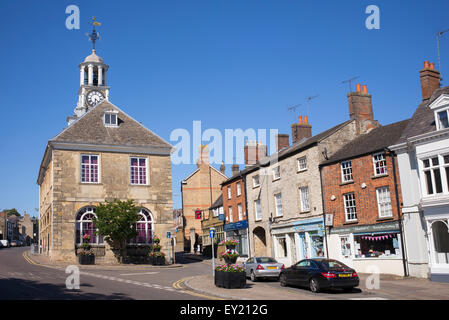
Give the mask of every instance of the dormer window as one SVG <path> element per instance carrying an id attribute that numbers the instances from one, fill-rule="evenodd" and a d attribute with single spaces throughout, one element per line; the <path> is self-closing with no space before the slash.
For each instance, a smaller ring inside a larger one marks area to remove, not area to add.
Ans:
<path id="1" fill-rule="evenodd" d="M 430 109 L 434 111 L 436 130 L 443 130 L 449 128 L 449 95 L 447 94 L 442 94 L 434 101 L 429 105 Z"/>
<path id="2" fill-rule="evenodd" d="M 106 111 L 104 114 L 104 122 L 105 126 L 110 127 L 117 127 L 118 125 L 118 118 L 117 116 L 118 112 L 114 110 L 110 110 L 112 111 Z"/>

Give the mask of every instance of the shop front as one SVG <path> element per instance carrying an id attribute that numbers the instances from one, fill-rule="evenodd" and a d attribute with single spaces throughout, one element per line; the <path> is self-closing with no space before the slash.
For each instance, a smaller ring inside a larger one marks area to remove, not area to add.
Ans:
<path id="1" fill-rule="evenodd" d="M 232 239 L 234 240 L 238 240 L 238 244 L 235 250 L 239 253 L 240 257 L 244 258 L 249 257 L 248 232 L 248 224 L 247 220 L 241 220 L 234 223 L 229 223 L 224 225 L 225 239 L 228 240 Z"/>
<path id="2" fill-rule="evenodd" d="M 303 259 L 320 257 L 324 257 L 324 224 L 322 218 L 315 218 L 313 219 L 307 219 L 296 221 L 281 227 L 272 227 L 274 254 L 277 261 L 284 264 L 285 266 L 289 266 Z"/>
<path id="3" fill-rule="evenodd" d="M 375 273 L 392 274 L 404 276 L 404 267 L 402 253 L 402 246 L 401 235 L 399 229 L 399 224 L 396 220 L 391 222 L 367 225 L 347 226 L 331 228 L 329 235 L 329 254 L 330 258 L 338 260 L 362 273 Z"/>

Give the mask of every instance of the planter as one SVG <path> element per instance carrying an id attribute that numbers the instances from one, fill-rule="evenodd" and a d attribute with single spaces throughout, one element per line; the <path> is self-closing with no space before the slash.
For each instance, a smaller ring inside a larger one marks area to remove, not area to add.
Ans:
<path id="1" fill-rule="evenodd" d="M 151 257 L 151 261 L 152 265 L 165 265 L 165 257 L 163 256 L 157 256 L 155 257 Z"/>
<path id="2" fill-rule="evenodd" d="M 233 257 L 225 257 L 227 256 L 223 257 L 224 260 L 226 264 L 235 264 L 237 260 L 238 257 L 237 256 L 232 258 Z"/>
<path id="3" fill-rule="evenodd" d="M 79 264 L 84 265 L 91 265 L 95 264 L 95 255 L 91 254 L 92 255 L 86 255 L 82 254 L 78 256 Z"/>
<path id="4" fill-rule="evenodd" d="M 214 282 L 217 287 L 221 287 L 230 289 L 243 288 L 246 286 L 246 272 L 233 272 L 215 271 L 215 277 Z"/>

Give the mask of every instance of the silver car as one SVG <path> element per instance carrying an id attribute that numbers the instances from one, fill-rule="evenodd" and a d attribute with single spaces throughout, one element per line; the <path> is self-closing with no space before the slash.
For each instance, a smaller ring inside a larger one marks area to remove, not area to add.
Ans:
<path id="1" fill-rule="evenodd" d="M 278 263 L 274 258 L 268 257 L 254 257 L 248 259 L 243 265 L 245 269 L 247 278 L 249 276 L 252 282 L 257 281 L 258 278 L 274 278 L 278 279 L 281 271 L 284 269 L 284 265 L 282 263 Z"/>

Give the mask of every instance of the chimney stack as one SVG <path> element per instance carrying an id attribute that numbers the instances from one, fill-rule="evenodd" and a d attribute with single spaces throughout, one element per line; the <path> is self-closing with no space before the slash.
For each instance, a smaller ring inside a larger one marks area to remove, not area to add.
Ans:
<path id="1" fill-rule="evenodd" d="M 311 125 L 308 123 L 308 119 L 307 116 L 304 116 L 304 123 L 302 117 L 303 116 L 299 116 L 298 123 L 295 123 L 291 125 L 292 131 L 292 144 L 297 143 L 295 142 L 299 141 L 304 138 L 310 138 L 312 135 L 311 129 Z"/>
<path id="2" fill-rule="evenodd" d="M 434 63 L 429 63 L 429 61 L 424 61 L 424 68 L 418 72 L 420 72 L 420 76 L 422 95 L 422 99 L 423 101 L 430 98 L 436 89 L 440 88 L 440 72 L 437 70 L 435 70 Z"/>
<path id="3" fill-rule="evenodd" d="M 356 120 L 357 130 L 357 134 L 365 133 L 379 126 L 379 123 L 375 120 L 374 120 L 372 104 L 372 96 L 368 93 L 366 84 L 362 86 L 358 83 L 356 86 L 356 92 L 351 92 L 347 95 L 348 99 L 350 119 Z"/>
<path id="4" fill-rule="evenodd" d="M 277 152 L 278 152 L 283 149 L 289 147 L 289 135 L 287 134 L 277 134 L 276 136 Z"/>
<path id="5" fill-rule="evenodd" d="M 245 166 L 252 165 L 256 164 L 259 161 L 263 158 L 267 156 L 267 147 L 265 144 L 259 143 L 256 141 L 250 141 L 246 140 L 246 144 L 244 147 L 244 152 Z"/>
<path id="6" fill-rule="evenodd" d="M 240 171 L 239 166 L 238 164 L 233 164 L 232 167 L 232 176 L 234 176 L 238 174 L 239 174 Z"/>
<path id="7" fill-rule="evenodd" d="M 207 145 L 201 145 L 199 148 L 199 157 L 197 161 L 197 167 L 198 167 L 202 164 L 210 165 L 209 164 L 209 149 Z"/>

